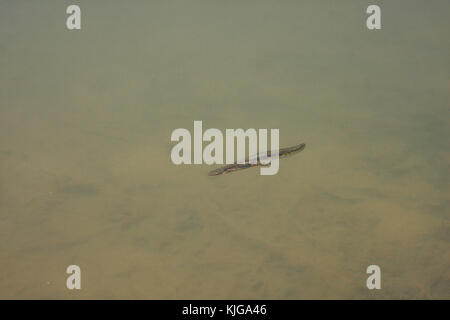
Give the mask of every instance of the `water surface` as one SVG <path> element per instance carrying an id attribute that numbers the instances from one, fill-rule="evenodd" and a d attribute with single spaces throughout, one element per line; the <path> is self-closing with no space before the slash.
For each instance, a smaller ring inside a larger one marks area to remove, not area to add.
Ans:
<path id="1" fill-rule="evenodd" d="M 82 11 L 82 31 L 68 31 L 65 27 L 67 1 L 2 1 L 0 9 L 0 298 L 236 299 L 321 299 L 450 298 L 449 145 L 449 8 L 449 1 L 379 1 L 382 11 L 382 30 L 370 31 L 364 26 L 368 1 L 189 1 L 137 1 L 132 4 L 116 1 L 79 1 Z M 205 128 L 280 128 L 280 148 L 305 142 L 308 147 L 300 154 L 280 162 L 280 172 L 274 176 L 260 176 L 257 168 L 222 176 L 209 178 L 210 165 L 175 166 L 170 162 L 171 132 L 178 127 L 193 130 L 193 120 L 202 120 Z M 65 288 L 66 268 L 73 263 L 82 269 L 82 291 L 70 291 Z M 382 267 L 382 290 L 366 289 L 366 267 L 373 264 Z"/>

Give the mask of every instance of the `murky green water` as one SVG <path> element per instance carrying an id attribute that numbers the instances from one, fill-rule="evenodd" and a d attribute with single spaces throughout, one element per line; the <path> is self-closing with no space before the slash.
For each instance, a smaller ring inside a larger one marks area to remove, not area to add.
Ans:
<path id="1" fill-rule="evenodd" d="M 78 1 L 82 11 L 82 31 L 68 31 L 65 26 L 67 1 L 0 1 L 0 298 L 108 298 L 321 299 L 450 298 L 449 143 L 450 126 L 449 97 L 450 46 L 448 39 L 450 2 L 446 1 L 377 1 L 382 10 L 382 30 L 370 31 L 365 28 L 367 1 L 135 1 L 131 3 L 108 1 Z M 209 165 L 174 166 L 170 160 L 170 133 L 177 128 L 193 129 L 193 120 L 202 120 L 204 128 L 279 128 L 281 147 L 306 142 L 307 148 L 300 154 L 280 162 L 280 172 L 274 176 L 260 176 L 257 168 L 222 176 L 208 177 Z M 66 290 L 66 268 L 73 263 L 82 267 L 82 290 Z M 366 289 L 366 267 L 373 264 L 380 265 L 382 290 Z"/>

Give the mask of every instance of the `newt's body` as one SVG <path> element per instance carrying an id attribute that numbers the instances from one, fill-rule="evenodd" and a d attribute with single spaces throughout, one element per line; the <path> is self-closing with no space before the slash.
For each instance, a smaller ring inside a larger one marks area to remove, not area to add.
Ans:
<path id="1" fill-rule="evenodd" d="M 241 164 L 237 163 L 238 164 L 230 164 L 214 170 L 210 171 L 209 174 L 211 176 L 226 174 L 232 172 L 249 168 L 257 166 L 264 166 L 268 164 L 263 164 L 260 160 L 259 155 L 257 155 L 252 158 L 257 157 L 256 162 L 252 163 L 246 158 L 245 163 Z M 283 158 L 297 153 L 303 150 L 307 146 L 304 143 L 291 147 L 284 148 L 279 150 L 278 158 Z M 265 159 L 266 159 L 271 157 L 271 151 L 268 151 Z"/>

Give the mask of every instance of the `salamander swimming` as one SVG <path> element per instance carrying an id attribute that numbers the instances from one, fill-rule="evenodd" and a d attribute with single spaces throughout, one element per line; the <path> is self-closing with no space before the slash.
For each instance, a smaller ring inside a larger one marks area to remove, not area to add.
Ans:
<path id="1" fill-rule="evenodd" d="M 211 171 L 209 173 L 210 176 L 215 176 L 225 174 L 232 172 L 241 170 L 257 166 L 265 166 L 266 164 L 261 163 L 259 155 L 255 155 L 249 158 L 257 158 L 256 163 L 252 163 L 246 158 L 245 163 L 241 164 L 237 163 L 227 165 Z M 300 152 L 306 147 L 306 143 L 302 143 L 295 146 L 284 148 L 279 150 L 279 158 L 284 158 Z M 271 151 L 268 150 L 266 159 L 271 157 Z"/>

